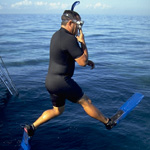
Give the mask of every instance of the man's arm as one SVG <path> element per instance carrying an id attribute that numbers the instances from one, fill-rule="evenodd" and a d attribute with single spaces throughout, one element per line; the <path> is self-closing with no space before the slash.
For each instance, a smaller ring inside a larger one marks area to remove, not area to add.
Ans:
<path id="1" fill-rule="evenodd" d="M 84 36 L 82 30 L 80 30 L 80 35 L 76 37 L 77 39 L 81 44 L 81 46 L 83 50 L 83 54 L 79 57 L 76 59 L 75 60 L 80 66 L 84 66 L 88 65 L 91 66 L 91 69 L 95 68 L 94 67 L 94 63 L 92 61 L 88 60 L 88 52 L 84 38 Z"/>

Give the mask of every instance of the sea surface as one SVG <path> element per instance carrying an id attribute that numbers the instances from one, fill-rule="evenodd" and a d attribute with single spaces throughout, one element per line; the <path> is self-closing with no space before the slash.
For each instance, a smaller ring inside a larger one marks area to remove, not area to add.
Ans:
<path id="1" fill-rule="evenodd" d="M 95 61 L 95 69 L 91 70 L 90 67 L 81 67 L 76 64 L 76 70 L 73 78 L 82 88 L 85 93 L 91 98 L 93 104 L 106 116 L 111 117 L 127 99 L 137 92 L 142 93 L 145 97 L 135 109 L 119 124 L 110 131 L 106 130 L 103 124 L 86 115 L 81 106 L 66 101 L 65 112 L 60 116 L 39 127 L 32 139 L 31 144 L 32 150 L 150 150 L 150 16 L 120 16 L 86 15 L 82 15 L 82 20 L 84 20 L 83 30 L 89 53 L 89 59 Z M 43 111 L 52 108 L 51 100 L 48 93 L 45 88 L 45 78 L 47 74 L 49 59 L 49 48 L 50 40 L 54 32 L 60 29 L 61 15 L 21 15 L 0 15 L 0 55 L 3 59 L 14 84 L 19 92 L 19 97 L 11 96 L 2 82 L 0 82 L 0 150 L 18 150 L 21 142 L 23 131 L 22 126 L 33 122 L 41 115 Z"/>

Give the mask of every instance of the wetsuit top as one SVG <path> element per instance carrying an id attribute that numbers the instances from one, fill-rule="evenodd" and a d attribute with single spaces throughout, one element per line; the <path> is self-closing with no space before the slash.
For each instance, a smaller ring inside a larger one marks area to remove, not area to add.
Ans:
<path id="1" fill-rule="evenodd" d="M 74 73 L 75 63 L 75 59 L 79 57 L 83 54 L 83 50 L 80 47 L 78 42 L 77 41 L 76 37 L 70 33 L 70 32 L 63 28 L 62 28 L 54 34 L 51 40 L 50 51 L 50 59 L 49 70 L 48 72 L 49 76 L 57 75 L 64 76 L 72 77 Z"/>
<path id="2" fill-rule="evenodd" d="M 83 50 L 80 47 L 75 36 L 63 28 L 62 28 L 54 34 L 51 40 L 50 51 L 50 61 L 48 73 L 45 84 L 47 89 L 50 93 L 53 106 L 60 107 L 65 105 L 65 99 L 67 99 L 75 103 L 82 97 L 84 93 L 83 93 L 81 88 L 80 87 L 71 77 L 73 76 L 75 67 L 75 59 L 79 57 L 83 54 Z"/>

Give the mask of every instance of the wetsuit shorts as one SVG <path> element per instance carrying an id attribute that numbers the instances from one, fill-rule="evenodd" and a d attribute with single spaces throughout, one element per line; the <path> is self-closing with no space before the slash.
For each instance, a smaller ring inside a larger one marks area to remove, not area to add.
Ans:
<path id="1" fill-rule="evenodd" d="M 76 103 L 81 99 L 84 94 L 81 88 L 80 87 L 73 79 L 69 78 L 65 78 L 65 80 L 63 80 L 60 78 L 55 77 L 54 79 L 53 77 L 53 81 L 47 81 L 51 78 L 46 78 L 46 87 L 48 91 L 50 94 L 50 95 L 52 102 L 53 106 L 58 107 L 64 106 L 65 104 L 65 100 L 67 99 L 72 102 L 75 103 Z"/>

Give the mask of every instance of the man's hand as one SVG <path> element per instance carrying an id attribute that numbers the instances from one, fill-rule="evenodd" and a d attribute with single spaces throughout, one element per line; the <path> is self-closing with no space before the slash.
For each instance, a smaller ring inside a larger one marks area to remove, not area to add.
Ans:
<path id="1" fill-rule="evenodd" d="M 93 69 L 94 69 L 95 65 L 94 62 L 93 62 L 90 60 L 89 59 L 87 65 L 92 67 L 90 68 Z"/>
<path id="2" fill-rule="evenodd" d="M 77 38 L 77 40 L 81 43 L 85 44 L 84 37 L 84 35 L 81 28 L 80 31 L 79 29 L 80 35 L 75 37 Z"/>

